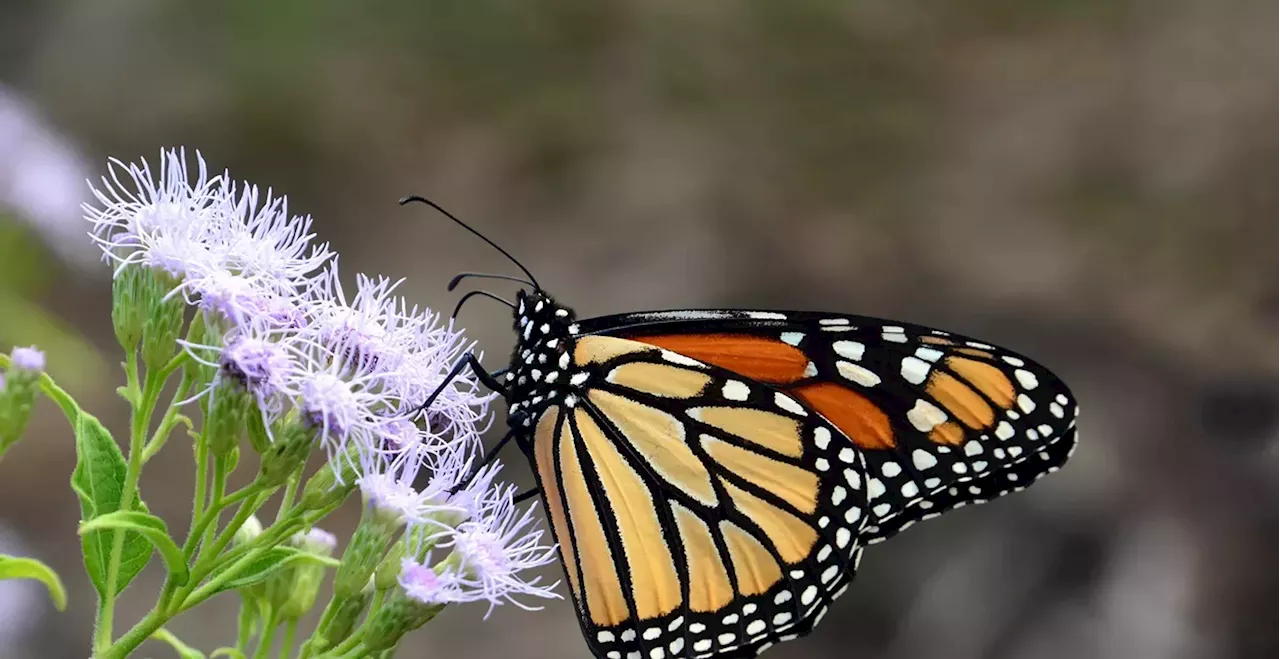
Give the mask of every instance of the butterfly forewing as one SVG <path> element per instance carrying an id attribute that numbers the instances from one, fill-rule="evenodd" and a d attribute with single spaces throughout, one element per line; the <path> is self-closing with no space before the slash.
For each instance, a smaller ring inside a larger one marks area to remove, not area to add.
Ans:
<path id="1" fill-rule="evenodd" d="M 783 392 L 838 429 L 841 441 L 856 448 L 867 465 L 870 518 L 861 540 L 870 543 L 888 538 L 916 521 L 968 503 L 979 503 L 1019 489 L 1063 464 L 1075 446 L 1076 401 L 1062 382 L 1045 368 L 1023 356 L 983 342 L 926 327 L 858 316 L 787 312 L 707 310 L 639 313 L 585 320 L 575 328 L 579 335 L 624 337 L 727 369 L 725 395 L 740 395 L 748 389 Z"/>
<path id="2" fill-rule="evenodd" d="M 535 466 L 585 634 L 596 655 L 608 659 L 631 657 L 751 657 L 772 643 L 806 633 L 853 576 L 867 519 L 867 466 L 859 452 L 834 425 L 793 396 L 720 367 L 653 345 L 609 337 L 583 337 L 577 341 L 572 360 L 581 385 L 560 404 L 547 407 L 536 423 L 533 446 Z"/>

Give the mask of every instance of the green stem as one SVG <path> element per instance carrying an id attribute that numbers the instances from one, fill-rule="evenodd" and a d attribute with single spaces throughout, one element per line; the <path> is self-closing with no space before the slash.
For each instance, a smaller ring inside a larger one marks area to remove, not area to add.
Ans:
<path id="1" fill-rule="evenodd" d="M 192 382 L 191 376 L 185 370 L 171 401 L 157 429 L 145 446 L 142 459 L 144 463 L 148 461 L 165 445 L 174 427 L 179 421 L 179 409 L 178 403 L 185 397 Z"/>
<path id="2" fill-rule="evenodd" d="M 274 525 L 249 544 L 237 548 L 223 557 L 214 556 L 208 565 L 197 565 L 192 571 L 186 593 L 179 592 L 173 596 L 166 606 L 158 605 L 114 644 L 103 650 L 95 649 L 95 659 L 124 659 L 153 633 L 174 617 L 196 606 L 220 591 L 223 584 L 236 577 L 241 569 L 299 529 L 313 524 L 333 511 L 339 505 L 333 505 L 305 516 L 295 517 L 296 507 L 287 515 L 284 522 Z M 231 565 L 207 584 L 191 592 L 193 587 L 223 564 L 232 561 Z"/>
<path id="3" fill-rule="evenodd" d="M 133 406 L 127 469 L 121 497 L 119 510 L 127 511 L 132 510 L 143 463 L 143 447 L 152 414 L 164 379 L 148 377 L 143 385 L 140 397 L 137 354 L 130 351 L 126 358 L 127 387 Z M 126 532 L 118 530 L 113 533 L 113 543 L 107 566 L 103 597 L 100 603 L 97 619 L 94 648 L 99 652 L 105 651 L 111 645 L 115 600 Z"/>
<path id="4" fill-rule="evenodd" d="M 327 657 L 344 657 L 349 655 L 353 650 L 362 645 L 362 639 L 364 632 L 364 625 L 362 624 L 360 628 L 352 632 L 352 634 L 340 644 L 328 651 L 322 656 Z M 353 655 L 357 657 L 363 655 Z"/>
<path id="5" fill-rule="evenodd" d="M 113 644 L 102 650 L 95 650 L 94 659 L 125 659 L 134 650 L 165 624 L 171 618 L 157 609 L 153 609 L 150 613 Z"/>
<path id="6" fill-rule="evenodd" d="M 214 456 L 213 463 L 213 481 L 210 493 L 211 506 L 218 509 L 214 516 L 215 520 L 221 511 L 218 505 L 222 500 L 225 494 L 228 475 L 226 460 L 223 456 Z M 208 546 L 216 530 L 216 524 L 207 526 L 204 531 L 202 542 L 204 548 Z M 230 530 L 233 536 L 240 526 L 233 521 L 234 529 Z M 247 520 L 247 515 L 241 522 Z"/>
<path id="7" fill-rule="evenodd" d="M 238 619 L 236 649 L 243 654 L 247 651 L 249 640 L 254 634 L 258 619 L 259 609 L 256 599 L 243 594 L 240 612 Z"/>
<path id="8" fill-rule="evenodd" d="M 206 438 L 203 428 L 195 446 L 196 476 L 192 518 L 192 528 L 188 535 L 187 544 L 183 552 L 190 558 L 189 548 L 193 552 L 195 544 L 203 533 L 203 529 L 196 533 L 195 526 L 203 517 L 206 497 L 206 488 L 208 477 L 208 460 L 209 454 L 207 436 Z"/>
<path id="9" fill-rule="evenodd" d="M 286 622 L 285 633 L 281 643 L 280 651 L 278 657 L 280 659 L 287 659 L 292 653 L 292 647 L 294 643 L 299 621 L 297 618 L 291 618 Z"/>
<path id="10" fill-rule="evenodd" d="M 368 650 L 363 645 L 363 643 L 357 643 L 340 657 L 340 659 L 360 659 L 368 657 Z"/>
<path id="11" fill-rule="evenodd" d="M 274 608 L 272 608 L 266 618 L 263 631 L 258 643 L 257 649 L 253 656 L 253 659 L 265 659 L 268 655 L 273 644 L 275 634 L 279 626 L 279 612 Z"/>
<path id="12" fill-rule="evenodd" d="M 276 523 L 280 522 L 291 509 L 298 487 L 301 474 L 296 473 L 288 479 L 276 516 Z"/>
<path id="13" fill-rule="evenodd" d="M 267 551 L 280 544 L 282 540 L 298 530 L 307 523 L 305 519 L 294 519 L 273 527 L 248 545 L 246 551 L 230 553 L 219 560 L 211 560 L 207 565 L 199 564 L 193 569 L 189 586 L 175 598 L 170 610 L 172 616 L 189 609 L 217 593 L 224 583 L 239 576 L 239 571 Z M 230 563 L 228 567 L 207 583 L 197 588 L 193 586 L 223 565 Z"/>
<path id="14" fill-rule="evenodd" d="M 298 659 L 309 659 L 315 647 L 315 643 L 320 639 L 324 637 L 338 609 L 332 597 L 330 601 L 326 606 L 322 614 L 322 616 L 311 637 L 303 646 L 300 652 Z"/>
<path id="15" fill-rule="evenodd" d="M 269 493 L 263 493 L 262 489 L 251 486 L 244 489 L 257 489 L 240 506 L 232 520 L 211 544 L 205 544 L 201 550 L 200 557 L 193 568 L 187 585 L 178 591 L 175 599 L 180 602 L 193 591 L 202 579 L 210 573 L 219 562 L 219 554 L 234 538 L 236 532 L 260 506 Z M 216 518 L 219 511 L 213 513 Z"/>

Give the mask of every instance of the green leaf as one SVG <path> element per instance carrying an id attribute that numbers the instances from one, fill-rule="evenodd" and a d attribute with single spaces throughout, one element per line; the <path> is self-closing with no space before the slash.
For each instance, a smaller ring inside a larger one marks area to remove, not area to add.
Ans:
<path id="1" fill-rule="evenodd" d="M 45 393 L 61 407 L 75 430 L 77 462 L 71 478 L 71 486 L 80 498 L 83 523 L 119 511 L 127 469 L 125 458 L 112 436 L 96 417 L 85 412 L 64 392 L 46 379 L 43 383 Z M 87 573 L 101 597 L 105 597 L 107 568 L 112 547 L 113 532 L 102 530 L 82 535 L 82 548 Z M 150 559 L 152 547 L 146 538 L 135 532 L 128 532 L 125 537 L 115 592 L 122 592 Z M 134 510 L 146 511 L 146 506 L 139 500 L 134 503 Z"/>
<path id="2" fill-rule="evenodd" d="M 210 656 L 210 659 L 215 659 L 224 656 L 233 659 L 246 659 L 246 658 L 243 652 L 236 648 L 228 647 L 217 648 Z"/>
<path id="3" fill-rule="evenodd" d="M 165 522 L 156 516 L 141 512 L 132 512 L 118 511 L 97 517 L 81 524 L 79 531 L 80 535 L 106 529 L 119 529 L 137 532 L 146 538 L 161 554 L 168 567 L 171 578 L 179 585 L 183 585 L 188 581 L 189 571 L 183 552 L 169 534 Z"/>
<path id="4" fill-rule="evenodd" d="M 218 592 L 242 588 L 262 581 L 278 570 L 301 563 L 316 563 L 331 567 L 337 567 L 340 563 L 335 559 L 319 556 L 290 547 L 273 547 L 246 565 L 238 569 L 236 576 L 220 586 L 212 595 Z M 229 565 L 214 571 L 210 579 L 215 579 L 230 567 Z"/>
<path id="5" fill-rule="evenodd" d="M 63 585 L 57 574 L 50 568 L 36 559 L 14 557 L 0 554 L 0 581 L 11 579 L 34 579 L 44 583 L 55 606 L 60 611 L 66 610 L 66 593 Z"/>
<path id="6" fill-rule="evenodd" d="M 152 638 L 162 641 L 170 645 L 178 654 L 183 659 L 205 659 L 205 655 L 201 652 L 187 645 L 166 629 L 162 628 L 152 634 Z"/>

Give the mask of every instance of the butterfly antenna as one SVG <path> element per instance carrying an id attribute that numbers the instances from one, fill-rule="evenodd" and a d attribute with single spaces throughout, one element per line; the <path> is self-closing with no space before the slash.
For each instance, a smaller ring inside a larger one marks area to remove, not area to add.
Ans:
<path id="1" fill-rule="evenodd" d="M 412 202 L 423 203 L 433 208 L 497 250 L 518 267 L 528 278 L 535 290 L 540 290 L 537 280 L 529 270 L 511 254 L 506 250 L 484 235 L 455 216 L 438 204 L 424 197 L 416 195 L 411 195 L 400 199 L 398 204 L 403 205 Z"/>
<path id="2" fill-rule="evenodd" d="M 497 279 L 512 281 L 537 288 L 533 282 L 522 278 L 503 274 L 468 272 L 464 272 L 456 275 L 451 279 L 447 287 L 447 291 L 453 291 L 461 281 L 467 278 L 474 278 Z"/>
<path id="3" fill-rule="evenodd" d="M 464 304 L 471 298 L 478 295 L 492 299 L 501 303 L 509 307 L 514 310 L 516 305 L 513 303 L 490 292 L 482 290 L 476 290 L 469 292 L 461 297 L 455 307 L 450 317 L 451 320 L 456 318 Z"/>

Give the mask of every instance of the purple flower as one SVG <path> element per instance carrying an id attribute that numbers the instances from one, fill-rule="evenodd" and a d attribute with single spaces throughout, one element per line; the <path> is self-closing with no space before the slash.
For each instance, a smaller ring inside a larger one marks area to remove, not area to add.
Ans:
<path id="1" fill-rule="evenodd" d="M 292 538 L 292 543 L 296 546 L 304 549 L 310 553 L 325 556 L 330 556 L 337 545 L 337 539 L 333 534 L 318 527 L 314 527 L 306 531 L 295 534 Z"/>
<path id="2" fill-rule="evenodd" d="M 139 165 L 127 165 L 119 160 L 111 159 L 108 176 L 102 177 L 102 188 L 91 189 L 99 206 L 84 204 L 85 215 L 93 226 L 91 234 L 108 259 L 117 262 L 119 267 L 134 264 L 163 269 L 176 276 L 215 267 L 221 258 L 211 239 L 224 225 L 228 204 L 220 176 L 209 177 L 206 164 L 200 154 L 196 153 L 197 169 L 193 176 L 189 170 L 183 150 L 161 150 L 160 170 L 154 176 L 149 164 L 144 159 Z"/>
<path id="3" fill-rule="evenodd" d="M 437 576 L 448 579 L 449 588 L 446 592 L 449 602 L 487 601 L 490 605 L 486 618 L 496 605 L 511 604 L 526 610 L 539 609 L 521 600 L 528 598 L 560 598 L 553 590 L 559 583 L 544 584 L 541 577 L 529 573 L 556 560 L 556 546 L 544 542 L 545 532 L 538 528 L 532 507 L 520 511 L 513 502 L 514 486 L 492 487 L 478 499 L 479 511 L 455 527 L 446 541 L 435 543 L 435 547 L 452 549 L 452 555 L 436 568 Z M 423 562 L 407 560 L 402 567 L 401 584 L 408 595 L 425 603 L 440 603 L 442 595 L 436 593 L 419 568 L 430 562 L 432 550 L 427 550 Z M 420 556 L 425 552 L 416 551 L 413 555 Z"/>
<path id="4" fill-rule="evenodd" d="M 309 278 L 334 257 L 326 244 L 312 244 L 311 219 L 288 215 L 287 198 L 274 196 L 269 190 L 261 198 L 256 185 L 237 186 L 226 174 L 210 177 L 204 159 L 197 153 L 196 173 L 191 173 L 183 150 L 162 151 L 160 168 L 154 175 L 148 163 L 129 165 L 113 160 L 108 177 L 102 178 L 102 188 L 93 190 L 98 205 L 84 205 L 86 217 L 94 227 L 91 233 L 107 259 L 117 262 L 117 269 L 133 265 L 163 270 L 179 280 L 174 294 L 182 294 L 189 303 L 220 314 L 236 325 L 254 321 L 264 313 L 281 324 L 296 323 L 298 302 L 315 286 Z"/>
<path id="5" fill-rule="evenodd" d="M 463 590 L 461 581 L 454 571 L 446 571 L 440 573 L 428 566 L 407 558 L 402 560 L 399 583 L 409 597 L 423 604 L 446 604 L 458 602 L 472 601 Z"/>
<path id="6" fill-rule="evenodd" d="M 45 357 L 44 353 L 32 345 L 31 347 L 15 347 L 11 353 L 11 361 L 14 368 L 35 373 L 43 372 L 45 368 Z"/>
<path id="7" fill-rule="evenodd" d="M 367 505 L 390 513 L 411 524 L 435 527 L 434 534 L 452 530 L 449 521 L 464 518 L 468 510 L 457 505 L 452 498 L 453 490 L 462 484 L 468 473 L 474 456 L 465 442 L 454 442 L 433 446 L 419 442 L 409 448 L 386 454 L 371 454 L 365 458 L 364 473 L 357 482 Z M 424 480 L 424 485 L 420 487 L 415 484 Z"/>

